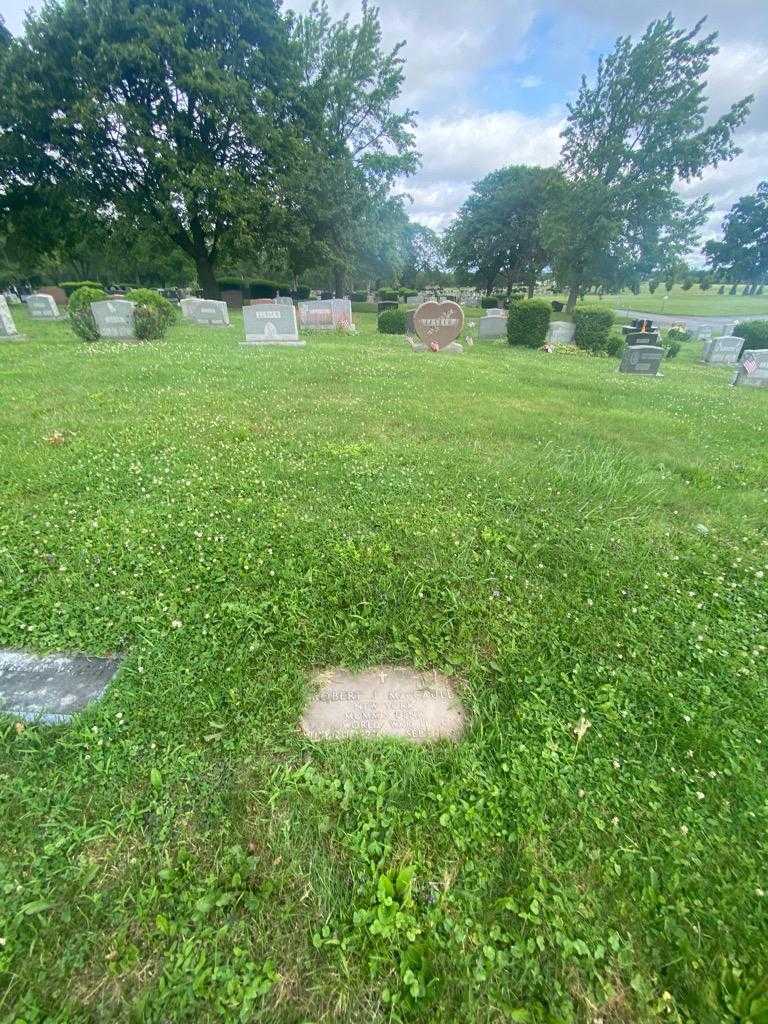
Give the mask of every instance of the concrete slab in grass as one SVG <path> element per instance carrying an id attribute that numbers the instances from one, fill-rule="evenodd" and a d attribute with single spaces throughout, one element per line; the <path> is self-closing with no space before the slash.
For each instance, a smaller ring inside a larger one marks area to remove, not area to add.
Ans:
<path id="1" fill-rule="evenodd" d="M 14 716 L 24 721 L 51 724 L 65 723 L 93 701 L 101 697 L 123 661 L 123 656 L 97 657 L 78 654 L 54 654 L 42 656 L 14 650 L 0 650 L 0 712 Z"/>

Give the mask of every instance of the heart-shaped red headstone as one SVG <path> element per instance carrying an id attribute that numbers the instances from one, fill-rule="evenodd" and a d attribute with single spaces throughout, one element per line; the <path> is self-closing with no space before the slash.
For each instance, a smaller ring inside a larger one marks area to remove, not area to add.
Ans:
<path id="1" fill-rule="evenodd" d="M 446 300 L 442 302 L 429 301 L 421 304 L 414 313 L 414 327 L 417 335 L 425 344 L 430 345 L 434 342 L 441 349 L 457 339 L 463 327 L 464 317 L 461 307 L 455 302 Z"/>

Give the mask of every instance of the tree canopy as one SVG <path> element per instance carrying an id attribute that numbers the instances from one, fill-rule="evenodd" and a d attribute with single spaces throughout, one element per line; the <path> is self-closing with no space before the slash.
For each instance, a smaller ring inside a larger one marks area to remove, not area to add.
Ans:
<path id="1" fill-rule="evenodd" d="M 702 35 L 703 19 L 690 30 L 678 28 L 672 15 L 652 22 L 638 42 L 622 36 L 611 54 L 600 60 L 593 85 L 583 78 L 577 98 L 569 107 L 560 165 L 573 194 L 556 213 L 548 233 L 559 278 L 569 287 L 571 307 L 583 287 L 610 272 L 614 280 L 661 270 L 692 247 L 707 210 L 707 198 L 685 205 L 675 190 L 675 182 L 700 176 L 704 169 L 735 157 L 739 152 L 733 133 L 746 120 L 753 98 L 748 95 L 711 124 L 707 124 L 706 76 L 711 59 L 717 52 L 716 33 Z M 592 233 L 592 244 L 584 246 L 584 230 Z"/>
<path id="2" fill-rule="evenodd" d="M 28 21 L 25 36 L 11 42 L 0 68 L 0 162 L 6 218 L 45 199 L 45 207 L 79 211 L 79 216 L 100 214 L 151 225 L 192 260 L 205 293 L 216 294 L 215 269 L 223 254 L 284 251 L 296 261 L 320 241 L 336 252 L 343 247 L 345 206 L 338 182 L 353 183 L 356 202 L 382 202 L 394 177 L 415 167 L 409 113 L 392 113 L 403 76 L 399 48 L 383 54 L 377 12 L 365 6 L 361 25 L 331 21 L 325 4 L 313 6 L 304 17 L 282 19 L 274 0 L 232 0 L 224 7 L 212 0 L 138 0 L 67 0 L 48 4 Z"/>
<path id="3" fill-rule="evenodd" d="M 704 249 L 707 262 L 714 271 L 723 274 L 734 283 L 741 282 L 758 285 L 768 283 L 768 179 L 759 184 L 755 193 L 739 198 L 724 219 L 722 241 L 708 241 Z"/>

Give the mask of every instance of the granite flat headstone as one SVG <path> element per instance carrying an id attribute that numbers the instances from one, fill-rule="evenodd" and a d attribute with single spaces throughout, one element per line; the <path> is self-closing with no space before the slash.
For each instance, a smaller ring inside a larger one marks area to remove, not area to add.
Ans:
<path id="1" fill-rule="evenodd" d="M 281 303 L 269 302 L 243 307 L 245 339 L 241 344 L 250 345 L 283 345 L 302 348 L 306 343 L 299 337 L 294 307 Z"/>
<path id="2" fill-rule="evenodd" d="M 763 388 L 768 388 L 768 350 L 747 350 L 743 352 L 733 381 L 733 385 Z"/>
<path id="3" fill-rule="evenodd" d="M 0 650 L 0 711 L 26 721 L 41 721 L 47 724 L 65 722 L 91 702 L 100 698 L 122 662 L 123 656 L 100 657 L 58 654 L 42 656 L 11 650 Z"/>
<path id="4" fill-rule="evenodd" d="M 745 344 L 744 339 L 736 336 L 722 336 L 713 339 L 707 352 L 705 361 L 711 365 L 737 365 L 742 350 Z"/>
<path id="5" fill-rule="evenodd" d="M 657 376 L 662 376 L 659 369 L 665 350 L 659 346 L 641 345 L 635 345 L 626 347 L 618 370 L 624 373 Z"/>
<path id="6" fill-rule="evenodd" d="M 445 738 L 456 740 L 462 735 L 466 724 L 466 714 L 457 696 L 454 684 L 447 678 L 435 672 L 419 672 L 401 667 L 384 665 L 354 673 L 342 668 L 321 672 L 312 680 L 316 691 L 300 720 L 303 733 L 314 740 L 360 737 L 367 739 L 391 737 L 420 742 Z"/>
<path id="7" fill-rule="evenodd" d="M 100 337 L 105 339 L 126 340 L 132 340 L 136 337 L 135 333 L 134 316 L 135 303 L 125 299 L 110 299 L 91 303 L 91 308 Z"/>
<path id="8" fill-rule="evenodd" d="M 4 296 L 0 296 L 0 337 L 5 338 L 18 338 L 20 337 L 6 299 Z"/>
<path id="9" fill-rule="evenodd" d="M 32 319 L 40 320 L 58 320 L 60 316 L 58 308 L 53 298 L 49 295 L 41 293 L 29 295 L 26 300 L 27 309 Z"/>

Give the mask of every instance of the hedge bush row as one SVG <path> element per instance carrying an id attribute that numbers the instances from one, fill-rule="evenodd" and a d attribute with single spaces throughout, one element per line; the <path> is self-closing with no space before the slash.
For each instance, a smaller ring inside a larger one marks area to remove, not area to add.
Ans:
<path id="1" fill-rule="evenodd" d="M 503 297 L 496 295 L 491 296 L 482 296 L 480 302 L 480 306 L 485 309 L 492 308 L 503 308 Z"/>
<path id="2" fill-rule="evenodd" d="M 384 310 L 378 314 L 378 331 L 383 334 L 402 335 L 406 334 L 406 328 L 408 315 L 407 311 L 396 308 L 392 308 Z"/>
<path id="3" fill-rule="evenodd" d="M 306 286 L 299 286 L 293 290 L 289 282 L 278 282 L 258 279 L 247 282 L 237 277 L 217 277 L 217 286 L 223 291 L 241 291 L 244 299 L 253 298 L 274 298 L 279 293 L 284 296 L 290 295 L 293 299 L 301 301 L 308 299 L 310 294 L 310 288 Z"/>
<path id="4" fill-rule="evenodd" d="M 539 349 L 545 340 L 550 320 L 551 308 L 549 303 L 543 300 L 535 299 L 517 301 L 510 303 L 507 322 L 507 340 L 510 345 L 521 345 Z"/>
<path id="5" fill-rule="evenodd" d="M 99 282 L 83 280 L 85 281 L 68 281 L 59 283 L 59 287 L 64 290 L 64 291 L 69 298 L 76 290 L 87 287 L 104 291 L 104 286 Z"/>
<path id="6" fill-rule="evenodd" d="M 734 335 L 745 339 L 745 349 L 755 349 L 757 350 L 768 349 L 768 320 L 757 320 L 738 323 L 734 329 Z"/>
<path id="7" fill-rule="evenodd" d="M 377 296 L 380 301 L 393 301 L 397 302 L 399 298 L 397 290 L 390 288 L 384 288 L 377 291 Z"/>
<path id="8" fill-rule="evenodd" d="M 367 292 L 363 291 L 355 291 L 351 293 L 350 298 L 351 302 L 366 302 L 368 298 Z"/>

